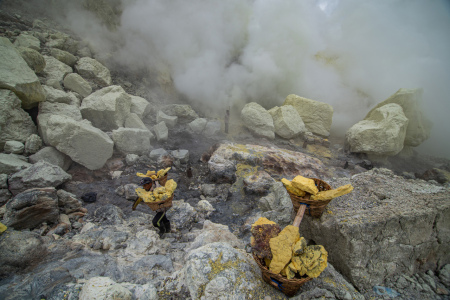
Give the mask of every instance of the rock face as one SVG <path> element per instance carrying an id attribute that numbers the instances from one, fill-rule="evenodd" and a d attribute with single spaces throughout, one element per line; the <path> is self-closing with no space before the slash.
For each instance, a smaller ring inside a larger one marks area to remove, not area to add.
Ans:
<path id="1" fill-rule="evenodd" d="M 334 110 L 331 105 L 317 101 L 305 98 L 292 94 L 287 96 L 283 104 L 283 105 L 292 105 L 297 111 L 303 121 L 305 125 L 307 130 L 315 134 L 326 137 L 330 135 L 330 131 L 332 123 L 332 118 Z"/>
<path id="2" fill-rule="evenodd" d="M 124 127 L 112 131 L 112 138 L 114 142 L 115 147 L 121 152 L 127 154 L 132 154 L 143 155 L 149 153 L 150 149 L 150 134 L 148 130 L 144 130 L 135 128 L 122 128 Z"/>
<path id="3" fill-rule="evenodd" d="M 398 154 L 403 148 L 407 128 L 408 124 L 408 120 L 404 114 L 401 106 L 392 103 L 379 107 L 371 113 L 369 118 L 359 122 L 351 127 L 346 134 L 346 140 L 347 146 L 350 152 L 363 153 L 382 156 L 392 156 Z"/>
<path id="4" fill-rule="evenodd" d="M 409 276 L 422 270 L 436 270 L 450 262 L 450 204 L 448 200 L 448 191 L 440 186 L 432 185 L 420 180 L 408 180 L 396 176 L 388 169 L 374 169 L 370 171 L 359 174 L 351 179 L 341 179 L 336 182 L 329 182 L 333 187 L 351 183 L 355 188 L 352 192 L 332 200 L 327 206 L 327 210 L 320 219 L 304 217 L 300 226 L 300 231 L 305 238 L 313 240 L 315 244 L 323 245 L 329 254 L 329 260 L 338 271 L 345 276 L 359 289 L 367 289 L 382 283 L 384 279 L 397 275 L 404 274 Z"/>
<path id="5" fill-rule="evenodd" d="M 307 131 L 304 123 L 302 119 L 295 108 L 291 105 L 284 105 L 281 107 L 275 107 L 269 110 L 269 112 L 272 116 L 275 128 L 275 133 L 283 138 L 288 139 L 294 138 Z"/>
<path id="6" fill-rule="evenodd" d="M 45 101 L 45 97 L 40 83 L 38 78 L 7 38 L 0 37 L 0 88 L 12 90 L 22 101 L 22 106 L 25 110 L 36 106 L 40 102 Z"/>
<path id="7" fill-rule="evenodd" d="M 74 161 L 82 165 L 91 170 L 95 170 L 103 167 L 107 160 L 112 156 L 114 143 L 106 133 L 90 125 L 62 116 L 54 115 L 49 118 L 46 129 L 46 133 L 49 145 L 54 147 L 61 152 L 69 156 Z"/>
<path id="8" fill-rule="evenodd" d="M 84 57 L 79 59 L 75 66 L 75 68 L 80 75 L 84 78 L 91 79 L 100 86 L 103 87 L 111 85 L 112 83 L 110 72 L 106 67 L 96 60 L 89 57 Z"/>
<path id="9" fill-rule="evenodd" d="M 83 99 L 82 104 L 80 108 L 83 118 L 88 120 L 96 127 L 104 131 L 110 131 L 123 126 L 126 119 L 130 113 L 131 99 L 129 95 L 119 86 L 108 86 L 91 94 L 87 97 Z"/>
<path id="10" fill-rule="evenodd" d="M 264 137 L 270 139 L 274 139 L 275 137 L 273 120 L 271 114 L 267 110 L 257 103 L 253 102 L 245 105 L 241 112 L 241 118 L 246 128 L 256 136 Z"/>
<path id="11" fill-rule="evenodd" d="M 31 118 L 21 107 L 21 101 L 12 91 L 8 90 L 0 89 L 0 149 L 3 149 L 5 142 L 9 140 L 24 142 L 31 135 L 37 133 L 37 129 Z"/>
<path id="12" fill-rule="evenodd" d="M 83 287 L 81 291 L 79 296 L 79 300 L 88 300 L 92 299 L 105 300 L 111 299 L 124 300 L 132 300 L 132 293 L 127 289 L 121 285 L 116 283 L 108 277 L 93 277 L 86 282 Z"/>
<path id="13" fill-rule="evenodd" d="M 58 166 L 53 165 L 45 161 L 40 161 L 25 169 L 12 175 L 8 180 L 9 186 L 10 191 L 15 195 L 28 189 L 35 187 L 39 188 L 50 187 L 56 187 L 69 180 L 73 177 L 68 174 L 62 169 Z"/>
<path id="14" fill-rule="evenodd" d="M 432 125 L 430 121 L 425 116 L 421 108 L 421 104 L 423 91 L 422 89 L 399 89 L 397 92 L 384 101 L 375 106 L 367 115 L 365 119 L 369 120 L 372 119 L 372 114 L 379 108 L 387 104 L 394 103 L 401 106 L 406 117 L 409 120 L 406 132 L 404 143 L 405 146 L 417 147 L 424 141 L 429 138 Z"/>
<path id="15" fill-rule="evenodd" d="M 42 189 L 31 189 L 17 195 L 6 204 L 6 209 L 3 221 L 6 225 L 15 229 L 20 230 L 29 228 L 32 229 L 44 222 L 55 223 L 58 221 L 59 213 L 57 191 L 53 188 L 44 188 Z"/>
<path id="16" fill-rule="evenodd" d="M 322 162 L 317 159 L 302 153 L 271 147 L 267 147 L 255 145 L 230 144 L 221 144 L 212 155 L 208 163 L 209 169 L 215 181 L 220 181 L 233 182 L 238 163 L 252 165 L 262 165 L 267 173 L 274 175 L 279 175 L 287 177 L 295 177 L 296 174 L 301 174 L 306 177 L 321 178 L 327 175 L 326 169 Z"/>

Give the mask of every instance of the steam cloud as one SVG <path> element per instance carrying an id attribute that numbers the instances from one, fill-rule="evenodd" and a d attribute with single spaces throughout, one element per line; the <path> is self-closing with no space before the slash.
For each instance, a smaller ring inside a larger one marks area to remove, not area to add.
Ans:
<path id="1" fill-rule="evenodd" d="M 96 23 L 92 16 L 68 14 L 68 22 L 81 36 L 113 49 L 118 63 L 137 68 L 144 65 L 169 72 L 177 90 L 183 94 L 196 106 L 222 113 L 229 106 L 240 108 L 246 103 L 254 101 L 268 108 L 281 105 L 288 94 L 294 94 L 331 104 L 334 109 L 333 134 L 341 134 L 364 117 L 371 108 L 394 93 L 400 88 L 424 88 L 423 106 L 434 125 L 432 137 L 420 147 L 434 154 L 449 157 L 450 141 L 447 130 L 450 126 L 449 96 L 450 92 L 450 38 L 448 32 L 450 25 L 450 6 L 448 1 L 398 0 L 365 1 L 355 0 L 322 0 L 314 1 L 276 0 L 236 0 L 218 1 L 196 0 L 122 0 L 121 25 L 114 34 Z"/>

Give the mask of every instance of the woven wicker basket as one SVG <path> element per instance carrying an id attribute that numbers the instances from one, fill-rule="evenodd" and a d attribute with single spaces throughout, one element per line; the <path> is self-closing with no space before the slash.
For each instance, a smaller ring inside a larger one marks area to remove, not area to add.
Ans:
<path id="1" fill-rule="evenodd" d="M 284 276 L 271 272 L 265 265 L 259 257 L 252 253 L 254 258 L 254 259 L 260 268 L 262 273 L 263 280 L 270 285 L 278 289 L 288 296 L 291 297 L 295 295 L 300 287 L 305 283 L 313 279 L 308 277 L 288 279 Z"/>
<path id="2" fill-rule="evenodd" d="M 140 202 L 143 203 L 150 207 L 153 211 L 157 211 L 158 209 L 165 208 L 167 209 L 173 206 L 172 205 L 173 193 L 172 196 L 167 199 L 163 201 L 149 202 Z"/>
<path id="3" fill-rule="evenodd" d="M 167 173 L 166 175 L 160 178 L 154 179 L 153 180 L 153 181 L 157 181 L 159 182 L 161 186 L 165 186 L 165 185 L 167 181 L 168 175 Z"/>
<path id="4" fill-rule="evenodd" d="M 311 194 L 307 193 L 302 197 L 292 194 L 288 192 L 290 196 L 295 212 L 297 212 L 299 208 L 302 204 L 307 206 L 305 211 L 307 215 L 318 218 L 322 215 L 327 205 L 331 200 L 310 200 Z M 319 191 L 332 190 L 331 186 L 326 182 L 316 178 L 310 178 L 314 180 Z"/>

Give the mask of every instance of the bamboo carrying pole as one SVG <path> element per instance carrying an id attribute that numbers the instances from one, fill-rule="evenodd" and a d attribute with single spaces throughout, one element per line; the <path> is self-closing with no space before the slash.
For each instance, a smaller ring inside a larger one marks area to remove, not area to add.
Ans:
<path id="1" fill-rule="evenodd" d="M 299 227 L 301 222 L 306 209 L 306 205 L 300 204 L 302 205 L 300 205 L 295 218 L 293 224 L 293 226 Z"/>

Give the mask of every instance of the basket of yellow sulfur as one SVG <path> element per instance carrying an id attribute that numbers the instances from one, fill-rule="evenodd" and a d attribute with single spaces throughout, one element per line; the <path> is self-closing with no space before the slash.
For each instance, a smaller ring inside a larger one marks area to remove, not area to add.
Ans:
<path id="1" fill-rule="evenodd" d="M 137 188 L 135 189 L 138 199 L 133 206 L 133 211 L 138 204 L 142 202 L 148 206 L 154 211 L 164 208 L 166 209 L 172 207 L 173 194 L 177 186 L 177 184 L 172 178 L 165 183 L 165 186 L 160 186 L 153 189 L 147 191 L 143 188 Z"/>

